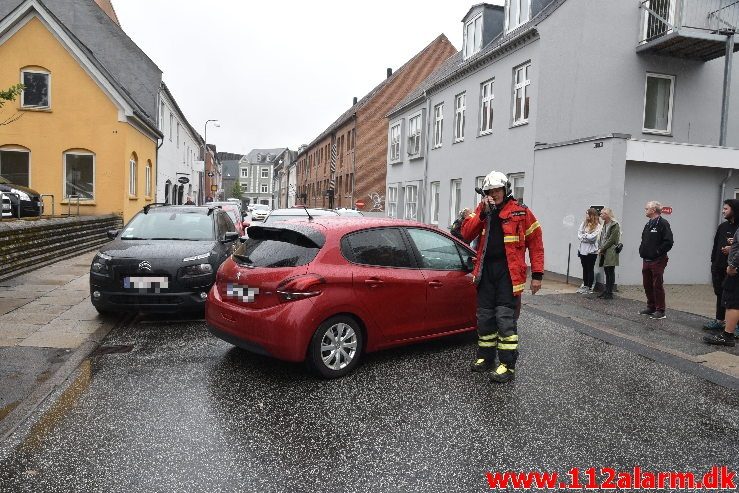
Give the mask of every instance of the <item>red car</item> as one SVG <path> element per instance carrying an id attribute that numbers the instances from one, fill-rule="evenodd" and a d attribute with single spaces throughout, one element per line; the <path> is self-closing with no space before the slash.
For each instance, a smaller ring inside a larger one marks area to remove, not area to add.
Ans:
<path id="1" fill-rule="evenodd" d="M 322 377 L 336 378 L 353 371 L 364 353 L 476 329 L 476 291 L 471 279 L 474 251 L 445 232 L 418 222 L 381 218 L 321 216 L 305 222 L 286 221 L 274 226 L 250 226 L 249 237 L 221 267 L 206 304 L 206 318 L 210 331 L 218 337 L 247 350 L 289 361 L 308 361 Z"/>

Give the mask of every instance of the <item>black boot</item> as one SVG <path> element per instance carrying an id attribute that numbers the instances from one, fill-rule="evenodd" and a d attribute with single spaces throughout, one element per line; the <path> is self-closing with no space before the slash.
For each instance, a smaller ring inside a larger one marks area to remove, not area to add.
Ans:
<path id="1" fill-rule="evenodd" d="M 495 363 L 494 357 L 491 359 L 486 359 L 478 356 L 478 357 L 471 365 L 470 370 L 474 372 L 486 372 L 490 371 L 493 367 Z"/>
<path id="2" fill-rule="evenodd" d="M 515 374 L 515 369 L 507 367 L 507 365 L 501 362 L 496 369 L 490 376 L 490 381 L 496 383 L 506 383 L 510 381 L 514 378 Z"/>

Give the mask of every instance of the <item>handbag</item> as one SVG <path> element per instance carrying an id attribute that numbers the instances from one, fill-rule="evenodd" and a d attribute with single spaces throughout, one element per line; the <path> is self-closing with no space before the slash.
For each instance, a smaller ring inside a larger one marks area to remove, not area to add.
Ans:
<path id="1" fill-rule="evenodd" d="M 622 244 L 624 243 L 618 243 L 615 247 L 616 254 L 617 253 L 621 253 L 622 250 L 624 245 Z"/>

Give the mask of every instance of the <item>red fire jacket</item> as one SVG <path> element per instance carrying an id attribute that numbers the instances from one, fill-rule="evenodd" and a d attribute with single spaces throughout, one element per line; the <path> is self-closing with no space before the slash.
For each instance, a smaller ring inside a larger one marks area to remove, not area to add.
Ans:
<path id="1" fill-rule="evenodd" d="M 531 210 L 511 198 L 503 206 L 499 213 L 504 239 L 504 244 L 509 271 L 513 286 L 513 294 L 517 296 L 521 294 L 525 287 L 527 268 L 525 253 L 528 248 L 531 263 L 532 277 L 542 279 L 544 268 L 544 251 L 541 227 Z M 477 250 L 477 256 L 473 272 L 473 280 L 477 285 L 481 278 L 487 244 L 487 236 L 490 225 L 489 218 L 480 219 L 480 213 L 486 205 L 481 202 L 473 213 L 464 222 L 462 226 L 462 234 L 465 240 L 469 242 L 478 237 Z"/>

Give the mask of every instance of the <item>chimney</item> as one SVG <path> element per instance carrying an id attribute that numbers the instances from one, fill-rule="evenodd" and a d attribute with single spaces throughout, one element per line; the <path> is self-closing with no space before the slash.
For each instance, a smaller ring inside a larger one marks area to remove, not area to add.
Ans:
<path id="1" fill-rule="evenodd" d="M 353 106 L 357 104 L 358 100 L 359 99 L 355 96 L 354 98 L 353 96 L 353 104 L 352 104 Z"/>
<path id="2" fill-rule="evenodd" d="M 387 78 L 390 78 L 393 72 L 392 68 L 387 68 Z"/>

